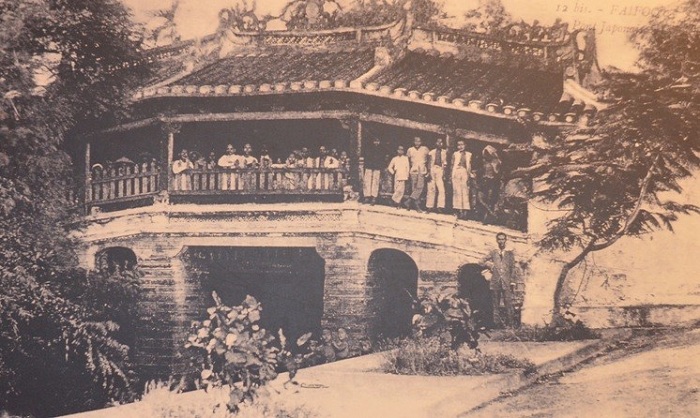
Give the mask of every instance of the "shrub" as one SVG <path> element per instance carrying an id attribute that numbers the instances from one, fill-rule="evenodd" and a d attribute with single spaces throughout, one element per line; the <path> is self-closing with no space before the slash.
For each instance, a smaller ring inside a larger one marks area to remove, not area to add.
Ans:
<path id="1" fill-rule="evenodd" d="M 253 402 L 260 388 L 278 376 L 278 369 L 287 369 L 292 380 L 303 358 L 302 354 L 293 355 L 287 348 L 287 341 L 280 329 L 278 340 L 259 325 L 262 307 L 254 297 L 248 295 L 240 306 L 230 307 L 223 304 L 217 294 L 212 292 L 216 305 L 208 309 L 209 318 L 202 322 L 193 323 L 192 332 L 185 347 L 193 351 L 194 360 L 201 365 L 196 385 L 207 388 L 228 385 L 230 389 L 227 405 L 230 411 L 235 412 L 239 410 L 239 405 L 246 401 Z M 296 343 L 300 346 L 305 345 L 311 334 L 304 334 Z"/>
<path id="2" fill-rule="evenodd" d="M 457 296 L 456 291 L 450 290 L 434 296 L 429 294 L 423 295 L 417 305 L 417 312 L 413 318 L 414 335 L 418 337 L 429 337 L 449 335 L 451 348 L 456 349 L 463 344 L 467 344 L 470 348 L 477 349 L 478 341 L 481 330 L 476 327 L 468 301 Z"/>
<path id="3" fill-rule="evenodd" d="M 454 350 L 438 336 L 425 338 L 421 337 L 408 339 L 399 342 L 398 347 L 385 353 L 384 372 L 407 375 L 453 376 L 458 375 L 476 375 L 506 373 L 515 370 L 520 370 L 528 374 L 535 370 L 534 364 L 528 360 L 519 359 L 509 355 L 498 354 L 490 355 L 475 351 L 470 353 L 469 350 Z"/>
<path id="4" fill-rule="evenodd" d="M 524 326 L 494 335 L 492 340 L 497 341 L 507 341 L 511 342 L 520 341 L 536 342 L 555 341 L 574 341 L 596 339 L 600 339 L 600 334 L 586 326 L 582 321 L 578 320 L 574 321 L 570 319 L 566 318 L 562 326 L 558 327 L 550 326 Z"/>
<path id="5" fill-rule="evenodd" d="M 55 416 L 103 407 L 112 401 L 126 402 L 134 399 L 134 377 L 129 357 L 128 335 L 119 332 L 129 317 L 129 307 L 135 300 L 125 295 L 135 295 L 133 286 L 137 286 L 139 274 L 136 270 L 113 272 L 98 271 L 87 273 L 81 270 L 66 270 L 63 275 L 42 283 L 33 283 L 18 275 L 14 278 L 4 277 L 0 298 L 11 302 L 0 305 L 0 407 L 13 413 L 37 416 Z M 119 300 L 114 300 L 114 295 L 119 295 Z"/>

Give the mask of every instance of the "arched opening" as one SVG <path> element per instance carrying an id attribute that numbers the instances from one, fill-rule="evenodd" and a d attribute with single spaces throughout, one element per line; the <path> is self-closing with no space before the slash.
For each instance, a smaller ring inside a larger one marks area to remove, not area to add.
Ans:
<path id="1" fill-rule="evenodd" d="M 325 274 L 325 262 L 314 248 L 280 247 L 191 247 L 186 252 L 185 259 L 191 276 L 199 281 L 203 294 L 204 308 L 212 305 L 211 292 L 216 291 L 223 303 L 229 306 L 239 305 L 248 294 L 254 297 L 262 304 L 261 326 L 273 334 L 282 329 L 291 342 L 306 332 L 313 332 L 319 336 L 323 311 L 323 290 Z"/>
<path id="2" fill-rule="evenodd" d="M 95 264 L 98 270 L 107 270 L 111 272 L 128 270 L 137 266 L 137 258 L 135 253 L 131 249 L 124 247 L 111 247 L 102 250 L 96 254 L 96 262 Z"/>
<path id="3" fill-rule="evenodd" d="M 375 338 L 395 338 L 410 335 L 411 331 L 413 313 L 413 303 L 417 298 L 418 267 L 411 257 L 401 251 L 390 249 L 380 249 L 374 251 L 369 258 L 368 267 L 368 275 L 369 286 L 374 289 L 373 296 L 370 301 L 370 307 L 376 314 L 372 327 L 372 333 Z"/>
<path id="4" fill-rule="evenodd" d="M 473 313 L 477 326 L 491 328 L 493 327 L 493 309 L 490 288 L 488 283 L 482 274 L 483 266 L 476 264 L 467 264 L 460 267 L 458 274 L 458 289 L 460 297 L 466 299 L 469 303 Z"/>
<path id="5" fill-rule="evenodd" d="M 141 274 L 138 268 L 136 255 L 131 249 L 124 247 L 110 247 L 102 250 L 96 254 L 96 270 L 90 274 L 90 280 L 95 300 L 104 301 L 110 320 L 116 322 L 120 327 L 111 334 L 119 342 L 129 347 L 129 355 L 137 359 L 142 351 L 142 339 L 147 336 L 146 327 L 141 318 L 142 308 L 140 304 L 142 287 Z M 146 379 L 151 377 L 144 373 L 139 372 L 139 377 Z"/>

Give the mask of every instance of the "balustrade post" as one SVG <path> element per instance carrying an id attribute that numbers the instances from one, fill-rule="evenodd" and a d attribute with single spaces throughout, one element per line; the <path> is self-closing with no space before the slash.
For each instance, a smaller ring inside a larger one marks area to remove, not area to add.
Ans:
<path id="1" fill-rule="evenodd" d="M 85 145 L 85 152 L 84 179 L 84 201 L 83 203 L 86 216 L 89 213 L 89 205 L 92 199 L 91 171 L 91 145 L 89 139 Z"/>
<path id="2" fill-rule="evenodd" d="M 162 126 L 162 130 L 166 135 L 163 141 L 161 141 L 161 175 L 159 179 L 159 188 L 164 202 L 168 202 L 168 195 L 174 176 L 171 169 L 174 157 L 174 148 L 175 134 L 180 132 L 181 125 L 177 124 L 173 124 L 167 123 Z"/>
<path id="3" fill-rule="evenodd" d="M 356 139 L 356 152 L 358 164 L 357 179 L 356 183 L 359 193 L 363 188 L 364 166 L 364 158 L 362 152 L 362 146 L 363 128 L 362 121 L 358 120 L 357 122 Z"/>

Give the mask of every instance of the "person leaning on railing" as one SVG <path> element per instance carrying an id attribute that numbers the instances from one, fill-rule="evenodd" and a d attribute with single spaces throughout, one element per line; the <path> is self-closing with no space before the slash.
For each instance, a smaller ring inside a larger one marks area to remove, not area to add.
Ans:
<path id="1" fill-rule="evenodd" d="M 186 175 L 186 171 L 193 169 L 194 165 L 190 159 L 188 151 L 184 148 L 180 153 L 180 159 L 173 162 L 172 165 L 172 171 L 174 175 L 173 180 L 173 188 L 176 190 L 189 190 L 191 187 L 190 180 L 190 176 Z"/>
<path id="2" fill-rule="evenodd" d="M 232 144 L 228 144 L 224 155 L 219 158 L 218 162 L 218 166 L 225 169 L 235 169 L 243 167 L 245 164 L 244 158 L 236 153 L 236 149 Z M 223 190 L 236 190 L 239 188 L 238 183 L 238 174 L 231 172 L 224 172 L 219 174 L 219 188 Z"/>

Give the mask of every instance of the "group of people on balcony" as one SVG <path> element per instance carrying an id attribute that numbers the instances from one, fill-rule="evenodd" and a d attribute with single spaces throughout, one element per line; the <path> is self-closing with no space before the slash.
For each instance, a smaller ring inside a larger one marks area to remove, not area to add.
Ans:
<path id="1" fill-rule="evenodd" d="M 318 153 L 312 156 L 307 148 L 293 151 L 284 162 L 279 158 L 274 162 L 266 147 L 262 147 L 258 157 L 254 156 L 252 144 L 246 143 L 243 148 L 243 154 L 238 154 L 234 145 L 228 144 L 224 153 L 219 159 L 213 151 L 207 158 L 193 159 L 197 154 L 184 149 L 180 153 L 180 158 L 172 162 L 173 186 L 175 190 L 190 190 L 198 188 L 225 190 L 252 191 L 261 188 L 272 190 L 341 190 L 345 185 L 349 164 L 347 152 L 343 151 L 339 154 L 335 149 L 330 149 L 323 145 L 319 147 Z M 268 172 L 275 169 L 282 169 L 284 177 L 263 180 L 255 178 L 255 172 Z M 205 178 L 188 176 L 196 169 L 199 174 L 216 171 L 217 175 L 212 175 Z M 313 173 L 309 170 L 296 170 L 299 169 L 315 169 Z"/>
<path id="2" fill-rule="evenodd" d="M 304 168 L 349 169 L 349 158 L 346 151 L 339 152 L 335 149 L 330 149 L 321 145 L 316 156 L 312 156 L 306 147 L 292 151 L 284 162 L 279 158 L 274 162 L 265 146 L 261 149 L 259 158 L 253 155 L 253 146 L 247 142 L 243 149 L 243 154 L 238 154 L 234 145 L 228 144 L 224 154 L 217 158 L 216 153 L 212 150 L 207 157 L 199 157 L 199 153 L 185 149 L 180 150 L 179 159 L 172 162 L 172 173 L 177 174 L 184 173 L 188 170 L 240 169 L 267 168 Z"/>
<path id="3" fill-rule="evenodd" d="M 407 149 L 401 144 L 396 148 L 395 155 L 386 166 L 385 153 L 380 138 L 374 138 L 372 143 L 365 149 L 363 181 L 363 202 L 374 205 L 381 196 L 382 172 L 386 170 L 393 178 L 393 192 L 391 199 L 397 208 L 404 208 L 421 212 L 428 211 L 439 213 L 447 213 L 447 185 L 451 184 L 452 209 L 459 219 L 467 219 L 478 202 L 488 217 L 495 218 L 494 212 L 503 188 L 502 163 L 497 150 L 492 146 L 488 145 L 482 150 L 480 171 L 475 168 L 473 154 L 467 150 L 466 141 L 462 139 L 457 140 L 455 151 L 449 152 L 443 138 L 438 138 L 432 151 L 425 145 L 420 137 L 414 137 L 412 146 Z M 410 193 L 406 194 L 406 189 L 410 187 Z"/>

